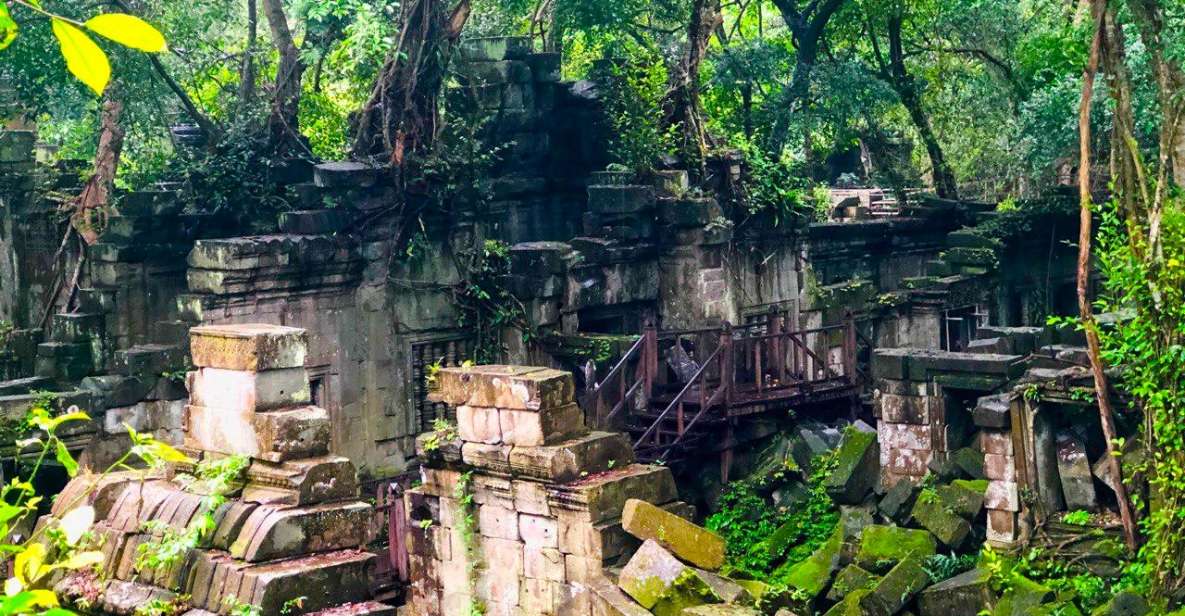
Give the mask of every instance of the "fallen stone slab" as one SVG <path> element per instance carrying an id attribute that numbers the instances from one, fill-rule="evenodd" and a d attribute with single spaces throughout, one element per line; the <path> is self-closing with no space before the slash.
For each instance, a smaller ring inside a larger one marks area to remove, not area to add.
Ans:
<path id="1" fill-rule="evenodd" d="M 878 504 L 877 511 L 887 519 L 900 524 L 905 523 L 920 492 L 921 488 L 911 481 L 902 479 L 892 486 Z"/>
<path id="2" fill-rule="evenodd" d="M 843 440 L 835 454 L 835 468 L 825 483 L 826 490 L 839 504 L 859 505 L 875 486 L 879 473 L 879 448 L 876 434 L 850 429 L 845 431 Z"/>
<path id="3" fill-rule="evenodd" d="M 694 568 L 683 563 L 656 542 L 647 540 L 631 558 L 619 575 L 618 586 L 640 605 L 658 616 L 680 616 L 684 608 L 722 602 L 705 578 Z"/>
<path id="4" fill-rule="evenodd" d="M 918 598 L 919 616 L 975 616 L 988 607 L 993 596 L 989 583 L 990 576 L 986 570 L 972 569 L 936 584 L 922 591 Z"/>
<path id="5" fill-rule="evenodd" d="M 1131 589 L 1118 592 L 1109 601 L 1092 612 L 1090 616 L 1144 616 L 1152 611 L 1146 599 Z"/>
<path id="6" fill-rule="evenodd" d="M 1098 511 L 1097 496 L 1094 487 L 1093 474 L 1085 446 L 1080 439 L 1067 432 L 1059 432 L 1056 438 L 1057 456 L 1057 466 L 1067 510 L 1075 510 Z"/>
<path id="7" fill-rule="evenodd" d="M 932 534 L 945 545 L 953 549 L 960 547 L 970 535 L 971 529 L 969 522 L 956 509 L 955 499 L 948 495 L 944 497 L 942 492 L 935 489 L 924 489 L 917 499 L 911 514 L 913 520 Z"/>
<path id="8" fill-rule="evenodd" d="M 936 553 L 937 545 L 935 537 L 929 531 L 882 525 L 874 525 L 865 528 L 861 536 L 860 546 L 855 559 L 857 564 L 867 570 L 874 572 L 884 572 L 911 554 L 927 557 Z"/>
<path id="9" fill-rule="evenodd" d="M 784 565 L 775 572 L 775 576 L 784 581 L 800 594 L 810 600 L 819 596 L 831 582 L 832 574 L 839 568 L 843 543 L 843 529 L 837 526 L 831 537 L 805 560 L 789 566 Z"/>
<path id="10" fill-rule="evenodd" d="M 997 429 L 1004 429 L 1009 427 L 1011 422 L 1010 409 L 1010 394 L 1004 393 L 979 397 L 972 413 L 973 420 L 976 426 Z"/>
<path id="11" fill-rule="evenodd" d="M 860 598 L 859 605 L 866 616 L 892 616 L 902 610 L 912 599 L 915 595 L 929 584 L 930 578 L 923 566 L 923 557 L 915 554 L 907 557 L 891 569 L 867 594 Z"/>
<path id="12" fill-rule="evenodd" d="M 948 507 L 956 513 L 969 520 L 973 520 L 983 508 L 984 496 L 988 486 L 988 481 L 984 479 L 976 480 L 953 480 L 950 485 L 937 487 L 938 496 L 944 507 Z"/>
<path id="13" fill-rule="evenodd" d="M 826 596 L 829 601 L 837 602 L 841 601 L 850 593 L 861 590 L 869 590 L 879 581 L 880 577 L 854 564 L 850 564 L 842 569 L 836 576 L 834 581 Z"/>
<path id="14" fill-rule="evenodd" d="M 999 600 L 992 611 L 993 616 L 1026 616 L 1033 613 L 1040 606 L 1054 597 L 1053 590 L 1022 575 L 1013 575 L 1012 583 L 1010 587 Z"/>
<path id="15" fill-rule="evenodd" d="M 602 575 L 598 575 L 586 585 L 593 611 L 598 616 L 651 616 L 651 612 L 637 604 L 616 585 Z"/>
<path id="16" fill-rule="evenodd" d="M 626 501 L 622 516 L 622 524 L 625 531 L 644 541 L 653 540 L 682 560 L 702 569 L 718 570 L 724 563 L 726 543 L 719 535 L 644 501 L 633 499 Z"/>
<path id="17" fill-rule="evenodd" d="M 682 616 L 761 616 L 761 613 L 754 609 L 749 607 L 734 605 L 708 605 L 683 609 Z"/>

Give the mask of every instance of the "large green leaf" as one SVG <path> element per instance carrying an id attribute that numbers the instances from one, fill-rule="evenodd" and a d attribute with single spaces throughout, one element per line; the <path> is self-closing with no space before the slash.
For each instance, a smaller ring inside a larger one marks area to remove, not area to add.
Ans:
<path id="1" fill-rule="evenodd" d="M 165 38 L 157 29 L 143 20 L 132 15 L 121 13 L 105 13 L 97 15 L 86 21 L 84 25 L 93 32 L 127 47 L 149 52 L 164 52 L 167 48 Z"/>
<path id="2" fill-rule="evenodd" d="M 61 52 L 71 73 L 98 94 L 102 94 L 110 79 L 111 69 L 107 56 L 97 44 L 80 29 L 61 19 L 52 18 L 52 29 L 59 42 Z"/>
<path id="3" fill-rule="evenodd" d="M 19 29 L 17 24 L 12 18 L 6 4 L 0 1 L 0 50 L 6 48 L 16 37 Z"/>

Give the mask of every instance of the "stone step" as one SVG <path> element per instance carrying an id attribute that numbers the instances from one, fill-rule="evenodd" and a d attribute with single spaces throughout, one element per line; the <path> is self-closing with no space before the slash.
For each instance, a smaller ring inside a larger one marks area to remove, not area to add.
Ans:
<path id="1" fill-rule="evenodd" d="M 131 376 L 159 376 L 166 372 L 180 369 L 184 367 L 184 352 L 179 347 L 159 344 L 144 344 L 116 351 L 114 360 L 115 368 L 120 373 Z"/>
<path id="2" fill-rule="evenodd" d="M 108 313 L 113 311 L 115 306 L 115 290 L 111 289 L 93 288 L 80 288 L 78 292 L 79 306 L 80 310 L 87 313 Z"/>
<path id="3" fill-rule="evenodd" d="M 76 343 L 88 341 L 92 339 L 102 337 L 104 326 L 104 317 L 101 313 L 82 312 L 78 313 L 60 313 L 53 316 L 51 327 L 51 341 Z"/>
<path id="4" fill-rule="evenodd" d="M 37 376 L 64 381 L 75 381 L 89 375 L 94 369 L 94 361 L 91 344 L 86 343 L 52 342 L 38 343 L 35 372 Z"/>
<path id="5" fill-rule="evenodd" d="M 42 390 L 52 386 L 52 380 L 44 377 L 35 376 L 31 377 L 21 378 L 4 381 L 0 381 L 0 396 L 7 396 L 25 394 L 35 390 Z"/>

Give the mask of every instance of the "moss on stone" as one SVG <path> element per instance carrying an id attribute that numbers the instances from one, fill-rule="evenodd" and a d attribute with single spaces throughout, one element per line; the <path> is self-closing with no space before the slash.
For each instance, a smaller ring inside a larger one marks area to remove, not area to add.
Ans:
<path id="1" fill-rule="evenodd" d="M 874 525 L 865 528 L 862 534 L 859 550 L 855 561 L 862 567 L 872 572 L 886 571 L 909 555 L 914 554 L 924 557 L 930 556 L 936 553 L 937 543 L 934 536 L 925 530 L 910 529 L 892 526 Z"/>
<path id="2" fill-rule="evenodd" d="M 779 568 L 775 574 L 776 578 L 811 598 L 816 597 L 827 587 L 838 564 L 843 540 L 842 528 L 837 526 L 826 543 L 801 562 Z"/>

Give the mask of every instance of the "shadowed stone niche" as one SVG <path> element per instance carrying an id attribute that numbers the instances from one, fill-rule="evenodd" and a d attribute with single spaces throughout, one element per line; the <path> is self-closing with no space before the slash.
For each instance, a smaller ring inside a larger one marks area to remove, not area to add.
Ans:
<path id="1" fill-rule="evenodd" d="M 629 498 L 644 501 L 684 515 L 690 507 L 678 501 L 672 473 L 664 467 L 635 464 L 631 447 L 621 434 L 589 431 L 575 402 L 572 374 L 552 369 L 516 366 L 483 366 L 467 368 L 446 368 L 437 373 L 433 398 L 456 407 L 458 426 L 421 435 L 416 441 L 422 464 L 422 485 L 405 493 L 409 532 L 411 584 L 407 616 L 467 615 L 470 605 L 480 601 L 489 616 L 548 615 L 581 616 L 609 613 L 596 589 L 604 584 L 603 568 L 623 564 L 640 542 L 622 528 L 622 509 Z"/>
<path id="2" fill-rule="evenodd" d="M 394 614 L 391 607 L 370 600 L 369 573 L 375 555 L 362 549 L 369 542 L 373 507 L 359 500 L 355 468 L 349 459 L 328 455 L 329 421 L 326 410 L 310 405 L 309 385 L 303 364 L 306 353 L 306 332 L 301 329 L 268 325 L 201 326 L 191 329 L 191 351 L 196 370 L 189 374 L 190 395 L 186 412 L 185 452 L 196 461 L 239 455 L 250 458 L 243 485 L 213 512 L 215 529 L 171 566 L 150 569 L 137 566 L 140 545 L 159 540 L 167 528 L 181 533 L 206 513 L 199 482 L 185 487 L 194 465 L 183 463 L 156 473 L 116 473 L 99 481 L 96 475 L 81 475 L 70 482 L 54 504 L 55 515 L 86 499 L 96 510 L 95 530 L 103 542 L 105 581 L 66 579 L 60 586 L 66 592 L 99 598 L 93 605 L 107 613 L 130 614 L 150 600 L 176 601 L 189 607 L 188 616 L 228 613 L 238 604 L 256 605 L 264 615 L 319 613 L 330 609 L 332 614 Z"/>

